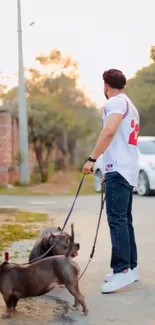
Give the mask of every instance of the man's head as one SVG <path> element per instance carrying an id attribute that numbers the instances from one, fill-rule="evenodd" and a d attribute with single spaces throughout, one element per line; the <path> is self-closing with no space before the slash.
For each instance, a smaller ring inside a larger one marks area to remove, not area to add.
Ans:
<path id="1" fill-rule="evenodd" d="M 102 77 L 104 81 L 104 92 L 105 96 L 107 99 L 109 98 L 115 93 L 123 91 L 126 84 L 126 78 L 123 73 L 119 70 L 115 69 L 109 69 L 103 73 Z"/>

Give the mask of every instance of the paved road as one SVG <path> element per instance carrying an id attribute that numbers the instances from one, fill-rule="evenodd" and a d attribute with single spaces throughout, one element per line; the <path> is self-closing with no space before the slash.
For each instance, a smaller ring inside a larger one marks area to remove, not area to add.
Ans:
<path id="1" fill-rule="evenodd" d="M 111 325 L 112 323 L 116 325 L 151 325 L 155 324 L 155 235 L 155 197 L 145 198 L 134 196 L 134 213 L 135 225 L 139 254 L 139 268 L 141 281 L 132 285 L 119 293 L 104 295 L 100 295 L 100 286 L 103 282 L 103 276 L 109 269 L 110 244 L 109 233 L 104 212 L 94 259 L 80 283 L 81 291 L 84 293 L 90 312 L 88 317 L 83 317 L 77 312 L 68 311 L 65 324 L 73 324 L 75 320 L 79 325 Z M 94 236 L 100 201 L 100 195 L 91 196 L 79 197 L 72 218 L 75 225 L 76 239 L 80 241 L 81 245 L 80 255 L 77 260 L 82 270 L 89 256 Z M 64 219 L 71 205 L 73 198 L 69 197 L 28 197 L 6 196 L 0 196 L 0 205 L 15 206 L 26 209 L 37 211 L 46 211 L 55 217 L 55 225 L 62 225 Z M 62 299 L 72 302 L 72 298 L 68 292 L 64 289 L 57 289 L 51 293 Z"/>

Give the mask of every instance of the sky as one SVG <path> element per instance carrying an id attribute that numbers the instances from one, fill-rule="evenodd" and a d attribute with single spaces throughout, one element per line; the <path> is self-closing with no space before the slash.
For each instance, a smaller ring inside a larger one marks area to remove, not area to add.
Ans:
<path id="1" fill-rule="evenodd" d="M 150 63 L 149 53 L 151 45 L 155 45 L 155 21 L 154 17 L 155 7 L 155 0 L 21 0 L 22 10 L 23 43 L 24 63 L 25 67 L 36 67 L 35 58 L 38 54 L 47 54 L 53 48 L 57 48 L 79 62 L 79 68 L 81 76 L 80 82 L 91 99 L 101 106 L 104 100 L 103 89 L 102 74 L 104 70 L 111 68 L 116 68 L 122 70 L 128 78 L 133 76 L 137 70 Z M 18 62 L 17 21 L 17 0 L 0 0 L 0 77 L 4 76 L 7 78 L 0 81 L 0 83 L 4 82 L 11 86 L 17 82 Z M 36 21 L 33 26 L 29 27 L 29 25 L 32 21 Z M 6 76 L 10 77 L 9 81 Z"/>

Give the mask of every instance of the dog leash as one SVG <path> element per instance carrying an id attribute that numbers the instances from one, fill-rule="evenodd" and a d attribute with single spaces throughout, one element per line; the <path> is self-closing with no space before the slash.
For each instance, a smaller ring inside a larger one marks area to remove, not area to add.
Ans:
<path id="1" fill-rule="evenodd" d="M 82 186 L 84 180 L 85 174 L 83 174 L 83 175 L 80 182 L 75 196 L 71 207 L 67 216 L 65 220 L 64 224 L 62 228 L 59 236 L 61 236 L 61 235 L 63 232 L 67 224 L 72 212 L 78 196 Z M 43 258 L 47 256 L 47 255 L 53 248 L 59 239 L 60 238 L 56 239 L 52 246 L 43 254 L 39 257 L 35 259 L 34 259 L 27 264 L 32 264 L 34 262 Z"/>
<path id="2" fill-rule="evenodd" d="M 105 197 L 103 197 L 104 193 L 104 185 L 102 182 L 101 189 L 101 204 L 100 211 L 99 215 L 98 220 L 96 231 L 94 241 L 91 252 L 88 262 L 85 267 L 79 278 L 79 280 L 82 278 L 86 271 L 91 261 L 94 256 L 96 245 L 98 235 L 101 219 L 103 208 L 104 210 Z M 83 174 L 82 178 L 81 180 L 71 207 L 68 214 L 66 218 L 60 234 L 61 235 L 64 230 L 69 219 L 73 210 L 76 200 L 78 196 L 84 180 L 85 175 Z M 56 240 L 52 246 L 43 254 L 39 257 L 27 263 L 25 263 L 22 265 L 32 264 L 32 263 L 45 257 L 53 248 L 58 240 Z M 7 251 L 5 254 L 5 261 L 7 261 L 8 263 L 9 257 Z"/>
<path id="3" fill-rule="evenodd" d="M 91 262 L 95 252 L 96 244 L 99 230 L 101 219 L 102 214 L 104 207 L 105 200 L 104 191 L 104 185 L 102 182 L 101 189 L 101 204 L 98 220 L 95 236 L 94 241 L 90 255 L 88 262 L 85 267 L 79 278 L 79 280 L 82 278 L 86 271 L 90 263 Z"/>

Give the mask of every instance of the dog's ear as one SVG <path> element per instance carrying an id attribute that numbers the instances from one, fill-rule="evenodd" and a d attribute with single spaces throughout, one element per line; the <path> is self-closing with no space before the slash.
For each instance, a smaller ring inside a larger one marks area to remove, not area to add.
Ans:
<path id="1" fill-rule="evenodd" d="M 55 238 L 55 237 L 59 235 L 61 231 L 61 229 L 59 226 L 58 228 L 54 230 L 51 234 L 51 236 L 54 240 Z"/>

